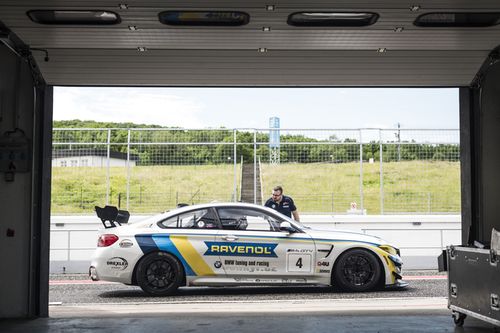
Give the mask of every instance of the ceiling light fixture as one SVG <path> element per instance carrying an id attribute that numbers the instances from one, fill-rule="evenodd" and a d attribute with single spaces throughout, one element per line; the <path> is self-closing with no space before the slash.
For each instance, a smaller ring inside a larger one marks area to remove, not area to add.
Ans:
<path id="1" fill-rule="evenodd" d="M 147 50 L 147 48 L 145 47 L 139 47 L 136 49 L 140 52 L 146 52 Z"/>
<path id="2" fill-rule="evenodd" d="M 128 5 L 129 4 L 119 4 L 119 8 L 123 10 L 125 10 L 129 8 Z"/>
<path id="3" fill-rule="evenodd" d="M 451 27 L 488 27 L 498 25 L 500 24 L 500 12 L 434 12 L 420 15 L 414 22 L 414 26 L 425 27 L 444 27 L 442 28 Z"/>
<path id="4" fill-rule="evenodd" d="M 268 52 L 268 49 L 266 48 L 259 48 L 258 51 L 260 53 L 264 53 Z"/>
<path id="5" fill-rule="evenodd" d="M 378 48 L 377 51 L 377 53 L 386 53 L 387 51 L 387 49 L 385 48 Z"/>
<path id="6" fill-rule="evenodd" d="M 395 27 L 394 30 L 394 32 L 402 32 L 404 29 L 404 27 Z"/>
<path id="7" fill-rule="evenodd" d="M 269 11 L 274 11 L 275 9 L 275 5 L 266 5 L 266 10 Z"/>
<path id="8" fill-rule="evenodd" d="M 271 27 L 264 27 L 263 26 L 262 31 L 266 32 L 270 32 L 271 31 Z"/>
<path id="9" fill-rule="evenodd" d="M 32 21 L 39 24 L 54 25 L 113 25 L 121 22 L 120 16 L 118 14 L 111 11 L 95 10 L 31 10 L 26 13 Z"/>
<path id="10" fill-rule="evenodd" d="M 306 27 L 355 27 L 368 26 L 373 24 L 378 20 L 379 16 L 377 13 L 369 12 L 297 12 L 289 15 L 287 21 L 288 25 Z"/>
<path id="11" fill-rule="evenodd" d="M 128 26 L 128 28 L 130 31 L 134 31 L 138 30 L 137 26 Z"/>
<path id="12" fill-rule="evenodd" d="M 166 11 L 159 13 L 159 18 L 160 22 L 167 25 L 182 26 L 240 26 L 248 24 L 250 17 L 248 13 L 237 11 L 205 11 L 183 10 L 174 10 L 170 11 Z"/>
<path id="13" fill-rule="evenodd" d="M 410 5 L 410 10 L 414 12 L 417 11 L 418 11 L 422 8 L 421 7 L 420 5 L 412 5 L 411 7 Z"/>

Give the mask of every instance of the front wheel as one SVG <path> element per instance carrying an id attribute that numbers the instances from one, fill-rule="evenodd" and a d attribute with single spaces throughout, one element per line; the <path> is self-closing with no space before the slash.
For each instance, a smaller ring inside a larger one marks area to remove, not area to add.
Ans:
<path id="1" fill-rule="evenodd" d="M 140 262 L 136 272 L 136 277 L 138 284 L 143 291 L 153 296 L 165 296 L 173 294 L 181 284 L 183 279 L 183 271 L 181 266 L 174 256 L 163 252 L 156 252 L 146 255 Z"/>
<path id="2" fill-rule="evenodd" d="M 334 284 L 344 290 L 359 292 L 371 290 L 377 287 L 381 278 L 382 270 L 381 266 L 375 255 L 370 251 L 362 249 L 353 249 L 343 253 L 338 259 L 333 272 Z"/>

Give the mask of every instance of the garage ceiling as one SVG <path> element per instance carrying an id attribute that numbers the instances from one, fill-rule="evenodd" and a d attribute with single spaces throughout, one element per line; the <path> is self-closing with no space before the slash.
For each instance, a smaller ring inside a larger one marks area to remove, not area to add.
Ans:
<path id="1" fill-rule="evenodd" d="M 53 85 L 216 86 L 463 86 L 469 85 L 490 52 L 500 44 L 500 25 L 484 28 L 426 28 L 413 26 L 413 21 L 421 14 L 432 12 L 500 12 L 500 0 L 447 1 L 443 0 L 343 0 L 333 1 L 313 0 L 309 1 L 287 0 L 252 1 L 222 0 L 177 1 L 141 0 L 0 0 L 0 22 L 32 48 L 47 49 L 51 60 L 44 62 L 44 52 L 33 51 L 46 82 Z M 249 24 L 238 27 L 201 27 L 167 26 L 159 22 L 158 13 L 166 10 L 235 10 L 247 12 L 250 16 Z M 25 13 L 34 9 L 95 9 L 113 11 L 121 16 L 121 24 L 109 26 L 65 26 L 43 25 L 32 22 Z M 293 27 L 286 23 L 289 14 L 301 11 L 335 11 L 376 12 L 381 16 L 375 24 L 367 27 Z M 274 10 L 266 10 L 267 5 L 274 5 Z M 144 47 L 148 51 L 140 52 L 138 47 Z M 131 31 L 128 26 L 136 26 L 137 30 Z M 271 31 L 263 31 L 263 27 L 270 27 Z M 261 47 L 268 52 L 258 52 Z M 420 9 L 411 10 L 415 5 Z"/>

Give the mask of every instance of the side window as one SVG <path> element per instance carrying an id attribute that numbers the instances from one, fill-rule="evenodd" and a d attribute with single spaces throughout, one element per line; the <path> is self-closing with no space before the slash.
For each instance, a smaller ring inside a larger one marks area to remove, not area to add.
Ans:
<path id="1" fill-rule="evenodd" d="M 238 230 L 261 231 L 279 231 L 279 225 L 281 221 L 279 221 L 273 217 L 268 215 L 264 212 L 250 209 L 220 208 L 218 211 L 219 216 L 223 229 L 228 230 Z"/>
<path id="2" fill-rule="evenodd" d="M 162 221 L 158 225 L 162 228 L 184 228 L 207 229 L 214 229 L 218 228 L 218 224 L 215 216 L 211 209 L 202 209 L 188 212 L 174 216 Z"/>

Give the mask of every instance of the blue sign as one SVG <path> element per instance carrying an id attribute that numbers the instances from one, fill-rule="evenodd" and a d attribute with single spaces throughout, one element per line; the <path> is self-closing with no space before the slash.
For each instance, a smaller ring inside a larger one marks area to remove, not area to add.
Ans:
<path id="1" fill-rule="evenodd" d="M 280 130 L 279 132 L 280 124 L 280 119 L 277 117 L 271 117 L 269 120 L 270 133 L 269 136 L 269 144 L 270 148 L 279 148 L 280 146 Z"/>
<path id="2" fill-rule="evenodd" d="M 216 256 L 231 256 L 254 257 L 278 257 L 274 251 L 274 250 L 278 244 L 258 243 L 240 243 L 218 242 L 214 242 L 204 241 L 208 249 L 203 255 Z"/>

